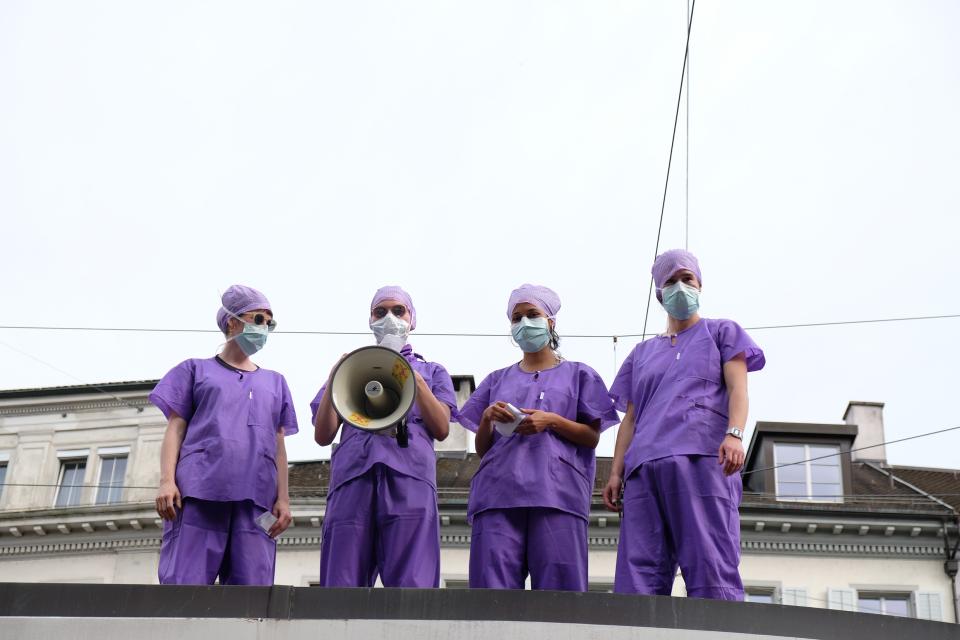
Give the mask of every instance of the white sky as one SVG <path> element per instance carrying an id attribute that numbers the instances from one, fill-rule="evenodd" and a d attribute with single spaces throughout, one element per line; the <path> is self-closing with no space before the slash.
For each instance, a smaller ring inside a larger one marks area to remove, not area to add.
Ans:
<path id="1" fill-rule="evenodd" d="M 260 288 L 269 296 L 282 329 L 365 331 L 369 297 L 381 284 L 403 284 L 414 296 L 421 331 L 509 332 L 504 309 L 509 290 L 526 281 L 548 284 L 561 294 L 560 333 L 640 333 L 683 52 L 686 11 L 684 2 L 510 1 L 460 2 L 7 2 L 0 3 L 0 192 L 4 245 L 0 258 L 3 325 L 213 328 L 219 292 L 236 281 Z M 696 8 L 691 49 L 689 238 L 704 270 L 703 315 L 737 319 L 743 326 L 960 313 L 956 298 L 960 148 L 960 4 L 948 1 L 701 2 Z M 839 422 L 849 399 L 886 402 L 886 437 L 897 438 L 960 424 L 956 403 L 960 319 L 876 325 L 755 331 L 769 364 L 751 379 L 751 425 L 758 420 Z M 42 332 L 4 329 L 0 340 L 88 383 L 157 378 L 182 359 L 215 354 L 216 334 Z M 312 442 L 307 405 L 338 356 L 370 339 L 275 334 L 257 362 L 287 375 L 304 432 L 287 441 L 293 460 L 328 456 Z M 481 377 L 519 357 L 507 338 L 417 338 L 415 348 L 455 373 Z M 78 381 L 0 345 L 0 389 L 74 384 Z M 887 447 L 893 463 L 958 467 L 959 432 Z M 684 244 L 684 133 L 682 120 L 660 249 Z M 610 383 L 615 373 L 611 339 L 564 339 L 564 356 L 588 362 Z M 650 327 L 662 329 L 665 316 L 655 304 Z M 612 429 L 598 452 L 612 454 Z M 620 363 L 634 341 L 621 340 Z"/>

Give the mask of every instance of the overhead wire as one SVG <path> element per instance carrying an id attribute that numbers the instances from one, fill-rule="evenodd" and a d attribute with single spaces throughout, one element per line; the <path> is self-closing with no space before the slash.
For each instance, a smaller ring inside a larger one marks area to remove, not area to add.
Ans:
<path id="1" fill-rule="evenodd" d="M 689 8 L 689 16 L 687 21 L 686 42 L 673 126 L 660 213 L 653 259 L 658 255 L 666 203 L 679 118 L 684 86 L 687 75 L 687 68 L 693 16 L 696 0 L 693 0 Z M 654 282 L 651 274 L 649 282 L 642 336 L 646 337 Z"/>
<path id="2" fill-rule="evenodd" d="M 752 331 L 858 325 L 867 324 L 905 322 L 951 319 L 960 319 L 960 313 L 916 316 L 794 323 L 744 326 L 745 330 Z M 138 327 L 71 326 L 49 325 L 0 325 L 0 330 L 112 332 L 143 333 L 211 333 L 222 334 L 218 329 Z M 510 337 L 509 333 L 452 331 L 438 332 L 418 332 L 415 336 L 424 337 L 504 338 Z M 312 330 L 286 330 L 276 329 L 271 335 L 370 336 L 370 331 Z M 600 339 L 623 338 L 639 338 L 660 335 L 656 333 L 566 333 L 561 337 L 568 338 Z"/>

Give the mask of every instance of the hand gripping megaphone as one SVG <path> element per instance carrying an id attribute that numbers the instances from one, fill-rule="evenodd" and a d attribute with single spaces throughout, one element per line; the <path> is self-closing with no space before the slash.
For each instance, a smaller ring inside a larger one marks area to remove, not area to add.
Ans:
<path id="1" fill-rule="evenodd" d="M 331 376 L 331 399 L 333 407 L 344 423 L 364 431 L 377 432 L 396 427 L 398 445 L 405 448 L 408 444 L 408 433 L 404 419 L 414 404 L 416 397 L 416 387 L 413 369 L 408 361 L 396 351 L 379 346 L 366 346 L 353 351 L 341 360 Z"/>

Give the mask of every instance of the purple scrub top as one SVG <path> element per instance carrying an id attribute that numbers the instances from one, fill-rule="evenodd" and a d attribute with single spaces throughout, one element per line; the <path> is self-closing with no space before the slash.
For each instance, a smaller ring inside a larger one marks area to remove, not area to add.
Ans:
<path id="1" fill-rule="evenodd" d="M 331 459 L 331 477 L 329 491 L 333 491 L 343 484 L 365 473 L 377 463 L 381 463 L 397 472 L 422 480 L 436 488 L 436 461 L 434 449 L 434 438 L 425 425 L 416 402 L 407 416 L 409 435 L 409 446 L 405 449 L 400 448 L 395 438 L 365 431 L 351 426 L 344 426 L 339 444 L 335 447 Z M 451 421 L 457 420 L 457 405 L 452 381 L 444 366 L 426 361 L 407 344 L 400 353 L 424 379 L 437 399 L 451 408 Z M 310 405 L 312 418 L 314 422 L 326 385 L 324 384 Z"/>
<path id="2" fill-rule="evenodd" d="M 588 519 L 595 472 L 595 450 L 571 443 L 549 428 L 536 435 L 513 434 L 505 438 L 494 428 L 492 446 L 484 456 L 472 481 L 468 509 L 468 518 L 485 510 L 519 507 L 548 507 Z M 533 373 L 523 372 L 518 363 L 489 374 L 471 396 L 460 412 L 461 424 L 472 431 L 477 431 L 484 410 L 495 401 L 509 402 L 519 409 L 537 409 L 555 413 L 573 421 L 590 424 L 599 419 L 601 432 L 619 421 L 605 384 L 593 369 L 579 362 L 563 361 L 554 368 Z"/>
<path id="3" fill-rule="evenodd" d="M 716 455 L 728 427 L 728 395 L 723 378 L 722 365 L 739 354 L 745 354 L 748 372 L 760 370 L 766 364 L 763 352 L 736 322 L 702 318 L 699 322 L 677 334 L 675 346 L 669 335 L 658 336 L 638 344 L 623 363 L 609 392 L 619 410 L 626 412 L 628 403 L 633 403 L 635 410 L 635 432 L 625 457 L 625 479 L 644 462 L 670 456 L 685 455 Z"/>
<path id="4" fill-rule="evenodd" d="M 286 437 L 299 431 L 290 391 L 283 376 L 276 372 L 261 368 L 250 372 L 237 370 L 217 358 L 187 360 L 176 366 L 161 379 L 149 396 L 149 400 L 159 408 L 168 419 L 174 412 L 188 422 L 176 470 L 176 483 L 182 496 L 211 501 L 236 501 L 251 500 L 263 509 L 272 510 L 277 498 L 276 434 L 282 430 Z"/>

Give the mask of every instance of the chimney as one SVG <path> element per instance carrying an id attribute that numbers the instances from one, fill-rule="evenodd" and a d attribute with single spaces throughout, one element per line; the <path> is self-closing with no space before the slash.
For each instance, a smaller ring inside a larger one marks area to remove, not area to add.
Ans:
<path id="1" fill-rule="evenodd" d="M 883 411 L 884 403 L 850 401 L 843 417 L 844 422 L 849 425 L 854 425 L 858 426 L 858 432 L 852 446 L 853 449 L 869 448 L 853 452 L 852 460 L 877 462 L 882 464 L 886 464 L 885 439 L 883 417 Z"/>
<path id="2" fill-rule="evenodd" d="M 466 459 L 468 449 L 468 435 L 466 429 L 456 422 L 451 422 L 449 426 L 449 436 L 443 441 L 434 443 L 437 458 L 451 458 Z M 452 379 L 456 395 L 456 400 L 458 408 L 464 405 L 476 387 L 473 375 L 453 375 Z"/>

